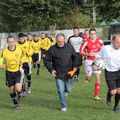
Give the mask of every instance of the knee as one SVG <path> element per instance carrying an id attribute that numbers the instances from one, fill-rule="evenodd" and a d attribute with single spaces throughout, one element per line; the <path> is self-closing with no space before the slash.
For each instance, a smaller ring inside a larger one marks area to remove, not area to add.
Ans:
<path id="1" fill-rule="evenodd" d="M 110 91 L 111 95 L 115 95 L 117 93 L 117 89 L 112 90 Z"/>
<path id="2" fill-rule="evenodd" d="M 118 89 L 117 90 L 117 94 L 120 94 L 120 88 Z"/>

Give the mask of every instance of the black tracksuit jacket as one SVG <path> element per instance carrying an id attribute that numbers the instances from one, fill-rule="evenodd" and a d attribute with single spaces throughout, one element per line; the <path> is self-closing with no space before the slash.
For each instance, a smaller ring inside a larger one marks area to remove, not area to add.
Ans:
<path id="1" fill-rule="evenodd" d="M 56 79 L 58 79 L 65 80 L 71 78 L 67 75 L 68 71 L 71 71 L 74 67 L 77 68 L 79 67 L 78 58 L 76 53 L 72 45 L 68 44 L 65 43 L 63 47 L 58 47 L 57 44 L 54 45 L 48 50 L 44 59 L 44 64 L 46 68 L 47 68 L 50 73 L 54 70 L 57 72 L 57 76 Z"/>

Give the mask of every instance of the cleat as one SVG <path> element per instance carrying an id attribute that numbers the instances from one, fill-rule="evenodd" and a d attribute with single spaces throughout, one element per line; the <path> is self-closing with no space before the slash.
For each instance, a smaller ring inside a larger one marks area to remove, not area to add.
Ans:
<path id="1" fill-rule="evenodd" d="M 62 112 L 66 112 L 67 108 L 62 108 L 61 110 Z"/>
<path id="2" fill-rule="evenodd" d="M 20 108 L 18 104 L 15 104 L 14 107 L 15 110 L 18 110 Z"/>
<path id="3" fill-rule="evenodd" d="M 31 87 L 28 87 L 28 89 L 27 93 L 30 94 L 31 92 Z"/>
<path id="4" fill-rule="evenodd" d="M 98 101 L 102 99 L 98 96 L 94 96 L 94 100 Z"/>
<path id="5" fill-rule="evenodd" d="M 118 113 L 119 111 L 119 107 L 118 106 L 114 106 L 113 109 L 114 112 Z"/>
<path id="6" fill-rule="evenodd" d="M 24 97 L 26 96 L 26 91 L 22 91 L 21 96 Z"/>
<path id="7" fill-rule="evenodd" d="M 85 80 L 85 83 L 89 83 L 89 81 L 87 80 Z"/>

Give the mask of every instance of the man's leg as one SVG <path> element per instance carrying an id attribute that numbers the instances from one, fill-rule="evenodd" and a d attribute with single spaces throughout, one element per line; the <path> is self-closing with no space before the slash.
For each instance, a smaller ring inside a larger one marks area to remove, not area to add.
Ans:
<path id="1" fill-rule="evenodd" d="M 69 92 L 71 92 L 73 87 L 72 83 L 72 79 L 69 79 L 65 81 L 65 96 L 67 96 Z"/>
<path id="2" fill-rule="evenodd" d="M 16 94 L 14 86 L 10 86 L 12 87 L 9 87 L 10 95 L 11 98 L 15 108 L 18 108 L 19 107 L 18 102 L 16 95 Z"/>
<path id="3" fill-rule="evenodd" d="M 61 111 L 62 109 L 67 107 L 65 96 L 65 81 L 58 79 L 56 79 L 56 84 L 59 97 L 61 105 Z"/>
<path id="4" fill-rule="evenodd" d="M 85 68 L 86 78 L 86 82 L 91 82 L 92 69 L 92 65 L 91 67 L 92 61 L 90 60 L 85 60 Z"/>
<path id="5" fill-rule="evenodd" d="M 98 72 L 94 73 L 96 81 L 95 80 L 95 84 L 94 95 L 95 100 L 100 100 L 102 98 L 99 97 L 100 85 L 101 87 L 100 80 L 100 76 L 101 72 L 96 71 Z"/>

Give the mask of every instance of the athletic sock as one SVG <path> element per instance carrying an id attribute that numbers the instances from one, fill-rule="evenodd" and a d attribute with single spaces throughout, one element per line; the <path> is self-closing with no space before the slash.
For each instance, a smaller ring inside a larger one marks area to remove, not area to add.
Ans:
<path id="1" fill-rule="evenodd" d="M 16 96 L 16 93 L 12 93 L 14 94 L 10 94 L 12 100 L 14 105 L 17 105 L 18 103 Z"/>
<path id="2" fill-rule="evenodd" d="M 27 76 L 28 82 L 28 88 L 31 87 L 31 75 L 29 75 Z"/>
<path id="3" fill-rule="evenodd" d="M 120 98 L 120 94 L 117 94 L 116 92 L 115 99 L 115 106 L 118 106 Z"/>
<path id="4" fill-rule="evenodd" d="M 95 84 L 94 96 L 98 96 L 100 89 L 100 85 L 102 85 L 98 82 L 96 83 Z"/>
<path id="5" fill-rule="evenodd" d="M 111 101 L 111 96 L 112 96 L 110 92 L 111 91 L 108 91 L 107 96 L 107 100 L 110 101 Z"/>

